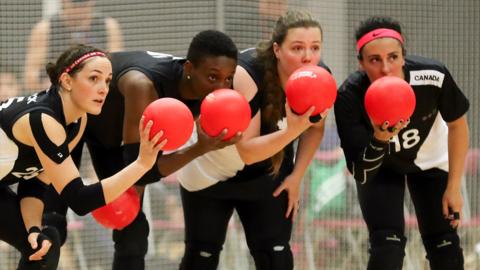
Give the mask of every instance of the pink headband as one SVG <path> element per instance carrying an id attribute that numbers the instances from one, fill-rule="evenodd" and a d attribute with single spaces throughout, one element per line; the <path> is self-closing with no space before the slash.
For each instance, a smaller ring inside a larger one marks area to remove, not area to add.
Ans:
<path id="1" fill-rule="evenodd" d="M 97 51 L 93 52 L 90 52 L 85 54 L 76 60 L 64 70 L 65 73 L 69 73 L 71 71 L 77 66 L 84 61 L 92 57 L 96 56 L 100 56 L 104 57 L 106 56 L 105 53 Z"/>
<path id="2" fill-rule="evenodd" d="M 388 37 L 396 39 L 402 43 L 403 45 L 404 41 L 400 33 L 392 29 L 384 28 L 378 28 L 363 35 L 357 42 L 357 53 L 359 53 L 362 47 L 371 41 L 380 38 Z"/>

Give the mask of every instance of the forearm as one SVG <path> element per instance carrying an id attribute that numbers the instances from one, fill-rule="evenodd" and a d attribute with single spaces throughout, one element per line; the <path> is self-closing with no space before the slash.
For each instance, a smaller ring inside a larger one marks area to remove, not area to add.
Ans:
<path id="1" fill-rule="evenodd" d="M 448 144 L 449 166 L 448 188 L 459 189 L 461 188 L 461 181 L 463 174 L 465 162 L 465 158 L 468 150 L 469 144 L 469 136 L 468 127 L 465 119 L 459 119 L 457 124 L 453 125 L 449 124 Z"/>
<path id="2" fill-rule="evenodd" d="M 170 154 L 162 155 L 158 158 L 157 163 L 157 167 L 159 171 L 163 176 L 167 176 L 175 172 L 196 158 L 207 152 L 197 144 L 193 144 L 193 145 Z"/>
<path id="3" fill-rule="evenodd" d="M 286 129 L 284 130 L 280 130 L 269 134 L 251 138 L 240 142 L 236 144 L 237 149 L 243 161 L 247 164 L 251 164 L 265 160 L 269 158 L 274 155 L 286 146 L 300 135 L 300 133 L 293 132 Z"/>
<path id="4" fill-rule="evenodd" d="M 42 224 L 42 218 L 44 206 L 43 202 L 40 199 L 32 197 L 26 197 L 20 200 L 20 208 L 26 231 L 35 226 L 41 228 Z"/>
<path id="5" fill-rule="evenodd" d="M 119 196 L 138 181 L 150 168 L 145 166 L 136 160 L 114 175 L 110 177 L 101 180 L 105 201 L 108 204 Z"/>
<path id="6" fill-rule="evenodd" d="M 324 128 L 311 127 L 301 135 L 298 145 L 295 161 L 295 165 L 292 174 L 298 176 L 297 179 L 302 179 L 320 144 L 322 140 L 324 132 Z"/>

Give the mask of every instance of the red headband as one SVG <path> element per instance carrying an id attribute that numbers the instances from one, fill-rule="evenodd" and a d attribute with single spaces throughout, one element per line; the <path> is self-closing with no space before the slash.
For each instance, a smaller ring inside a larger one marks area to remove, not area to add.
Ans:
<path id="1" fill-rule="evenodd" d="M 378 28 L 363 35 L 357 42 L 357 53 L 359 53 L 362 47 L 371 41 L 380 38 L 388 37 L 396 39 L 402 43 L 403 45 L 404 41 L 400 33 L 392 29 L 384 28 Z"/>
<path id="2" fill-rule="evenodd" d="M 95 56 L 99 56 L 106 57 L 105 53 L 97 51 L 93 52 L 90 52 L 85 54 L 76 60 L 64 70 L 65 73 L 69 73 L 71 71 L 77 66 L 84 61 L 90 58 Z"/>

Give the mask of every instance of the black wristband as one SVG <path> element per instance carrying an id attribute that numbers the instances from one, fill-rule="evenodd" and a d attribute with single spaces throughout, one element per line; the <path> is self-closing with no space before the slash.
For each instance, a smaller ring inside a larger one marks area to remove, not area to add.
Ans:
<path id="1" fill-rule="evenodd" d="M 37 226 L 33 226 L 28 230 L 28 234 L 35 233 L 41 233 L 41 229 Z"/>
<path id="2" fill-rule="evenodd" d="M 310 122 L 312 123 L 316 123 L 320 121 L 321 119 L 322 121 L 322 115 L 321 117 L 320 113 L 316 115 L 314 115 L 309 117 Z"/>

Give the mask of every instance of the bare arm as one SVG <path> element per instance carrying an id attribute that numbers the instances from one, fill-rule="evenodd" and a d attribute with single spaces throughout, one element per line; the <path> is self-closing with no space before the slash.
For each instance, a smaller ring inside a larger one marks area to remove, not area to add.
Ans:
<path id="1" fill-rule="evenodd" d="M 146 129 L 142 131 L 142 143 L 140 153 L 137 160 L 116 174 L 101 181 L 101 185 L 105 202 L 108 203 L 115 199 L 132 185 L 147 171 L 152 167 L 156 159 L 158 152 L 163 144 L 153 147 L 158 140 L 160 133 L 150 141 L 148 140 L 149 124 Z M 80 176 L 78 170 L 70 156 L 58 164 L 52 160 L 43 152 L 41 148 L 35 140 L 28 119 L 28 115 L 24 115 L 14 124 L 13 131 L 15 137 L 23 137 L 26 144 L 33 146 L 44 169 L 46 178 L 51 180 L 51 182 L 58 193 L 62 193 L 63 189 L 73 180 Z M 66 137 L 65 131 L 61 125 L 54 119 L 51 116 L 42 114 L 42 123 L 49 139 L 57 145 L 61 145 L 65 141 Z M 80 130 L 81 134 L 83 134 L 83 130 Z"/>
<path id="2" fill-rule="evenodd" d="M 285 217 L 288 218 L 292 213 L 292 218 L 294 218 L 299 208 L 300 192 L 301 183 L 304 175 L 311 161 L 323 138 L 325 118 L 302 133 L 300 137 L 297 149 L 294 168 L 292 173 L 286 177 L 280 186 L 274 191 L 273 196 L 278 196 L 283 191 L 288 191 L 288 205 Z"/>
<path id="3" fill-rule="evenodd" d="M 282 149 L 301 134 L 304 130 L 311 126 L 309 118 L 313 108 L 303 115 L 299 116 L 293 114 L 287 104 L 286 108 L 288 128 L 268 134 L 260 136 L 261 116 L 261 111 L 259 110 L 256 115 L 252 118 L 249 126 L 244 133 L 242 138 L 236 145 L 238 151 L 243 161 L 247 164 L 255 163 L 269 158 Z M 258 90 L 256 84 L 244 68 L 237 66 L 236 73 L 234 79 L 234 88 L 245 96 L 249 101 L 253 98 Z"/>
<path id="4" fill-rule="evenodd" d="M 461 185 L 465 162 L 465 158 L 468 150 L 469 140 L 469 132 L 466 117 L 465 115 L 455 120 L 448 123 L 448 145 L 449 165 L 448 182 L 446 190 L 443 197 L 443 214 L 447 217 L 453 213 L 449 213 L 449 208 L 454 212 L 461 214 L 463 205 L 463 198 L 461 192 Z M 451 220 L 451 226 L 456 227 L 460 224 L 460 220 Z"/>
<path id="5" fill-rule="evenodd" d="M 32 197 L 26 197 L 20 200 L 20 208 L 24 224 L 27 232 L 33 227 L 42 228 L 42 217 L 44 206 L 43 202 L 40 199 Z M 52 244 L 49 239 L 44 239 L 41 243 L 41 248 L 29 256 L 29 260 L 35 261 L 36 260 L 41 260 L 43 256 L 47 254 Z M 38 246 L 38 237 L 41 232 L 33 232 L 28 234 L 28 238 L 27 239 L 30 244 L 32 249 L 36 249 Z"/>
<path id="6" fill-rule="evenodd" d="M 297 150 L 294 169 L 292 173 L 294 175 L 301 181 L 311 161 L 323 138 L 324 132 L 325 122 L 325 118 L 319 122 L 314 125 L 304 132 L 300 137 Z"/>
<path id="7" fill-rule="evenodd" d="M 109 17 L 105 18 L 105 23 L 108 35 L 107 40 L 107 47 L 109 52 L 112 52 L 119 51 L 123 50 L 123 35 L 119 24 L 117 20 L 113 18 Z"/>
<path id="8" fill-rule="evenodd" d="M 139 71 L 135 70 L 132 70 L 122 75 L 118 82 L 118 86 L 121 93 L 123 94 L 125 102 L 125 107 L 123 131 L 123 139 L 125 144 L 140 143 L 140 135 L 138 131 L 138 124 L 145 108 L 152 102 L 159 98 L 152 82 L 146 75 Z"/>
<path id="9" fill-rule="evenodd" d="M 44 66 L 47 60 L 48 48 L 48 38 L 50 30 L 50 24 L 48 20 L 43 20 L 35 25 L 31 32 L 27 50 L 24 71 L 25 89 L 30 91 L 34 90 L 38 90 L 44 86 L 44 83 L 40 80 L 42 72 L 44 72 Z"/>
<path id="10" fill-rule="evenodd" d="M 26 180 L 24 181 L 29 181 L 30 185 L 25 182 L 20 182 L 18 186 L 18 194 L 20 198 L 20 209 L 23 221 L 27 232 L 29 232 L 31 228 L 35 227 L 42 228 L 42 216 L 44 208 L 44 205 L 39 196 L 41 196 L 42 187 L 32 184 L 32 181 L 41 181 L 42 178 L 45 183 L 49 182 L 44 173 L 41 173 L 37 178 Z M 29 257 L 30 260 L 40 260 L 49 250 L 51 243 L 52 242 L 43 240 L 41 244 L 41 248 Z M 24 188 L 37 190 L 39 193 L 36 197 L 25 197 L 21 196 L 21 192 L 22 184 L 27 184 L 28 186 Z M 31 245 L 32 249 L 36 249 L 38 245 L 37 241 L 40 234 L 33 232 L 28 234 L 28 240 Z M 70 142 L 69 147 L 70 151 L 76 146 L 82 135 L 80 131 L 75 138 Z M 86 123 L 86 117 L 82 117 L 80 130 L 84 130 Z"/>
<path id="11" fill-rule="evenodd" d="M 449 163 L 449 175 L 448 188 L 460 189 L 461 184 L 461 179 L 463 175 L 466 154 L 467 154 L 469 142 L 469 132 L 467 123 L 466 116 L 462 116 L 462 117 L 452 122 L 448 123 L 449 134 L 448 137 Z"/>
<path id="12" fill-rule="evenodd" d="M 35 226 L 41 228 L 42 224 L 42 217 L 44 206 L 43 202 L 40 199 L 32 197 L 26 197 L 20 200 L 20 207 L 22 216 L 26 230 L 28 231 L 30 228 Z"/>

